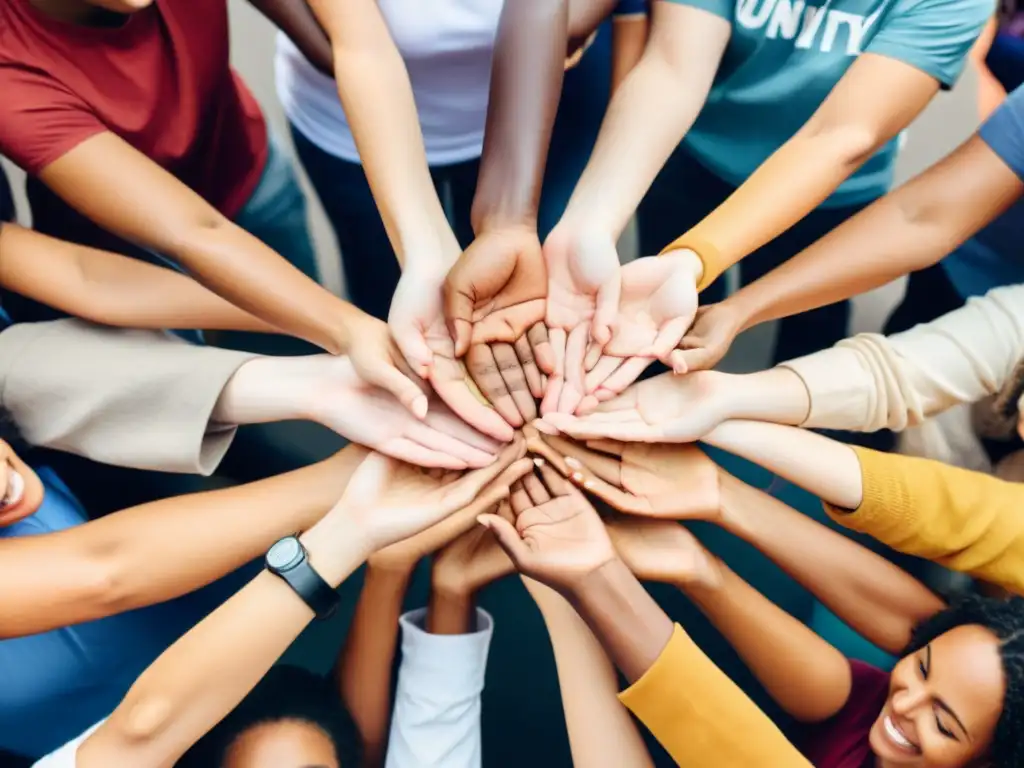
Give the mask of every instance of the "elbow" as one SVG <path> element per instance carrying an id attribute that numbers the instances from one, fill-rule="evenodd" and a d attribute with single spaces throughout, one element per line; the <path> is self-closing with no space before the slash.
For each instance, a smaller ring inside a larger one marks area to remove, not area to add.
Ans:
<path id="1" fill-rule="evenodd" d="M 887 139 L 871 127 L 857 124 L 843 123 L 834 124 L 812 120 L 797 136 L 810 148 L 813 155 L 826 156 L 835 163 L 848 175 L 856 170 L 868 160 L 880 149 Z"/>
<path id="2" fill-rule="evenodd" d="M 74 570 L 77 574 L 75 579 L 81 591 L 81 605 L 91 606 L 86 612 L 89 619 L 96 619 L 119 614 L 139 607 L 141 603 L 136 588 L 136 582 L 129 576 L 134 569 L 113 547 L 101 549 L 85 555 Z"/>
<path id="3" fill-rule="evenodd" d="M 169 237 L 168 256 L 178 256 L 205 248 L 211 240 L 237 226 L 217 210 L 211 208 L 207 210 L 204 205 L 204 210 L 199 210 L 182 222 L 176 224 Z"/>

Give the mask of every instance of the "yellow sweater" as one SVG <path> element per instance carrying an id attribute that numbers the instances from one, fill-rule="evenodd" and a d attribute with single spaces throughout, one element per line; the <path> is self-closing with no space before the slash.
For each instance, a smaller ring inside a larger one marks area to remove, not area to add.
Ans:
<path id="1" fill-rule="evenodd" d="M 651 732 L 679 765 L 689 768 L 812 768 L 810 764 L 773 723 L 696 645 L 680 626 L 676 625 L 672 638 L 652 667 L 629 688 L 620 694 L 620 700 Z"/>
<path id="2" fill-rule="evenodd" d="M 859 508 L 852 512 L 826 506 L 826 510 L 835 521 L 848 528 L 867 534 L 900 552 L 921 557 L 1001 586 L 1016 594 L 1024 594 L 1024 486 L 930 460 L 855 448 L 861 465 L 863 480 L 863 499 Z"/>

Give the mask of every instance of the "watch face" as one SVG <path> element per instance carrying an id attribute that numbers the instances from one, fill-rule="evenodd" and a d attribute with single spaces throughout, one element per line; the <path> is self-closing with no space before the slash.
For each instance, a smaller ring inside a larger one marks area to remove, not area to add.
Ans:
<path id="1" fill-rule="evenodd" d="M 267 554 L 267 562 L 268 566 L 274 569 L 281 570 L 286 569 L 302 559 L 302 549 L 298 540 L 292 536 L 281 540 L 273 545 Z"/>

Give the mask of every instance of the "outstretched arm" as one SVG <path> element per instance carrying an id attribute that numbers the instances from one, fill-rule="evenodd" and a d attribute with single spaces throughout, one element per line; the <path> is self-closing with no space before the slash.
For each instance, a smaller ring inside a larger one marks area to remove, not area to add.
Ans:
<path id="1" fill-rule="evenodd" d="M 0 636 L 9 638 L 38 633 L 162 602 L 196 590 L 251 561 L 282 536 L 310 527 L 334 505 L 366 451 L 354 445 L 323 462 L 287 474 L 243 486 L 166 499 L 125 510 L 58 533 L 3 540 L 2 568 L 9 575 L 0 594 L 3 607 Z M 31 565 L 40 562 L 60 563 L 60 567 L 42 570 Z"/>
<path id="2" fill-rule="evenodd" d="M 0 286 L 72 315 L 101 324 L 136 328 L 230 330 L 278 333 L 276 327 L 239 308 L 183 273 L 135 259 L 58 240 L 15 225 L 3 225 L 0 229 Z"/>

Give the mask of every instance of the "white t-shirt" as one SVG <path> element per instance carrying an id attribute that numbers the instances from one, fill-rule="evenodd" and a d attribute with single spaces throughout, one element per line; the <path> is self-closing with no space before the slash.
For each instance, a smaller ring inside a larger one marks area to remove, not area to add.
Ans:
<path id="1" fill-rule="evenodd" d="M 76 758 L 78 747 L 95 731 L 106 721 L 100 721 L 79 736 L 33 764 L 32 768 L 76 768 Z"/>
<path id="2" fill-rule="evenodd" d="M 494 44 L 503 0 L 378 0 L 379 8 L 410 75 L 429 165 L 447 165 L 480 157 L 482 150 Z M 286 36 L 279 34 L 276 59 L 276 81 L 278 96 L 289 119 L 300 132 L 325 152 L 351 162 L 360 162 L 356 146 L 339 100 L 336 83 L 315 69 Z"/>

